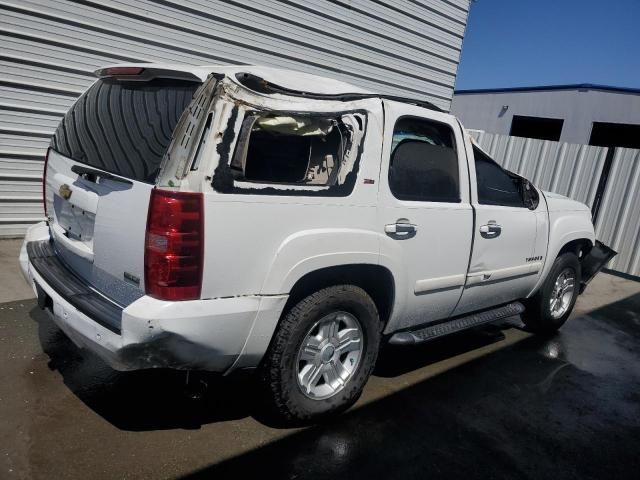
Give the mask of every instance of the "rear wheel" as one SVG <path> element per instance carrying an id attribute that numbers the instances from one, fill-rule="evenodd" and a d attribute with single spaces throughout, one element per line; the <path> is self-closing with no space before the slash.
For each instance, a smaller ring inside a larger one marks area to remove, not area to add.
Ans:
<path id="1" fill-rule="evenodd" d="M 525 302 L 527 308 L 523 315 L 523 319 L 528 330 L 537 333 L 552 333 L 558 330 L 566 321 L 572 312 L 578 296 L 581 277 L 580 263 L 577 256 L 573 253 L 565 253 L 556 258 L 547 278 L 542 286 L 536 294 Z"/>
<path id="2" fill-rule="evenodd" d="M 377 310 L 373 301 L 365 291 L 349 284 L 325 288 L 299 301 L 283 318 L 260 368 L 260 376 L 273 410 L 279 418 L 288 422 L 315 420 L 328 415 L 344 411 L 357 401 L 376 361 L 380 339 L 380 324 Z"/>

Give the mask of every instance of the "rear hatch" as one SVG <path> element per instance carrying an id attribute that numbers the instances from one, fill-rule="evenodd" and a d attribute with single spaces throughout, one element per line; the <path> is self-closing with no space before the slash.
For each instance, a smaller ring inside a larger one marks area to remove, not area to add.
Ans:
<path id="1" fill-rule="evenodd" d="M 52 138 L 45 174 L 46 211 L 55 250 L 59 258 L 73 271 L 97 290 L 124 307 L 144 294 L 144 263 L 145 235 L 150 196 L 174 131 L 191 101 L 201 81 L 170 78 L 154 78 L 147 73 L 129 78 L 122 69 L 119 76 L 100 79 L 83 94 L 64 117 Z M 139 74 L 143 69 L 130 69 Z"/>

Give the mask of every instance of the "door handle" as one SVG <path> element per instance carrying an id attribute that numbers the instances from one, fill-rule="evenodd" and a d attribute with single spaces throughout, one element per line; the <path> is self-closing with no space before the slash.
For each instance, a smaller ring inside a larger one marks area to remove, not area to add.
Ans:
<path id="1" fill-rule="evenodd" d="M 482 237 L 489 239 L 498 237 L 501 234 L 502 228 L 501 226 L 496 224 L 495 221 L 491 221 L 487 224 L 481 226 L 479 230 Z"/>
<path id="2" fill-rule="evenodd" d="M 406 219 L 397 219 L 396 223 L 384 225 L 384 229 L 385 233 L 393 235 L 404 236 L 409 236 L 415 234 L 417 230 L 416 225 L 412 224 Z"/>

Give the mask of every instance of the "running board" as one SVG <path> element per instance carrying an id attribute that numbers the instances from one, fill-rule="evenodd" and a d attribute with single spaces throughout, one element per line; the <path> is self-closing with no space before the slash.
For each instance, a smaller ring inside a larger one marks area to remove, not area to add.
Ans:
<path id="1" fill-rule="evenodd" d="M 435 325 L 431 325 L 417 330 L 400 332 L 393 334 L 389 340 L 389 344 L 400 345 L 410 345 L 425 342 L 440 337 L 461 331 L 483 324 L 489 323 L 509 317 L 521 314 L 525 309 L 524 305 L 519 302 L 515 302 L 497 308 L 480 312 L 446 321 Z"/>

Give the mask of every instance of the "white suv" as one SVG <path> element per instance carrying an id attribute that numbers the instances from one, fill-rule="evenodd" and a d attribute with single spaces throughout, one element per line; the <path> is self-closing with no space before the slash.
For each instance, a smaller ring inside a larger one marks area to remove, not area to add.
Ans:
<path id="1" fill-rule="evenodd" d="M 596 241 L 588 207 L 563 197 L 538 191 L 526 180 L 502 169 L 473 143 L 457 119 L 424 102 L 374 94 L 334 80 L 289 71 L 255 67 L 199 67 L 143 64 L 107 67 L 96 72 L 99 78 L 64 116 L 52 140 L 45 169 L 44 194 L 47 221 L 29 229 L 20 258 L 24 274 L 36 291 L 39 303 L 75 343 L 96 353 L 116 369 L 171 368 L 224 372 L 256 367 L 275 410 L 286 419 L 306 420 L 345 409 L 356 401 L 375 363 L 380 343 L 413 344 L 520 313 L 529 329 L 539 332 L 555 331 L 566 320 L 582 288 L 615 252 Z"/>

